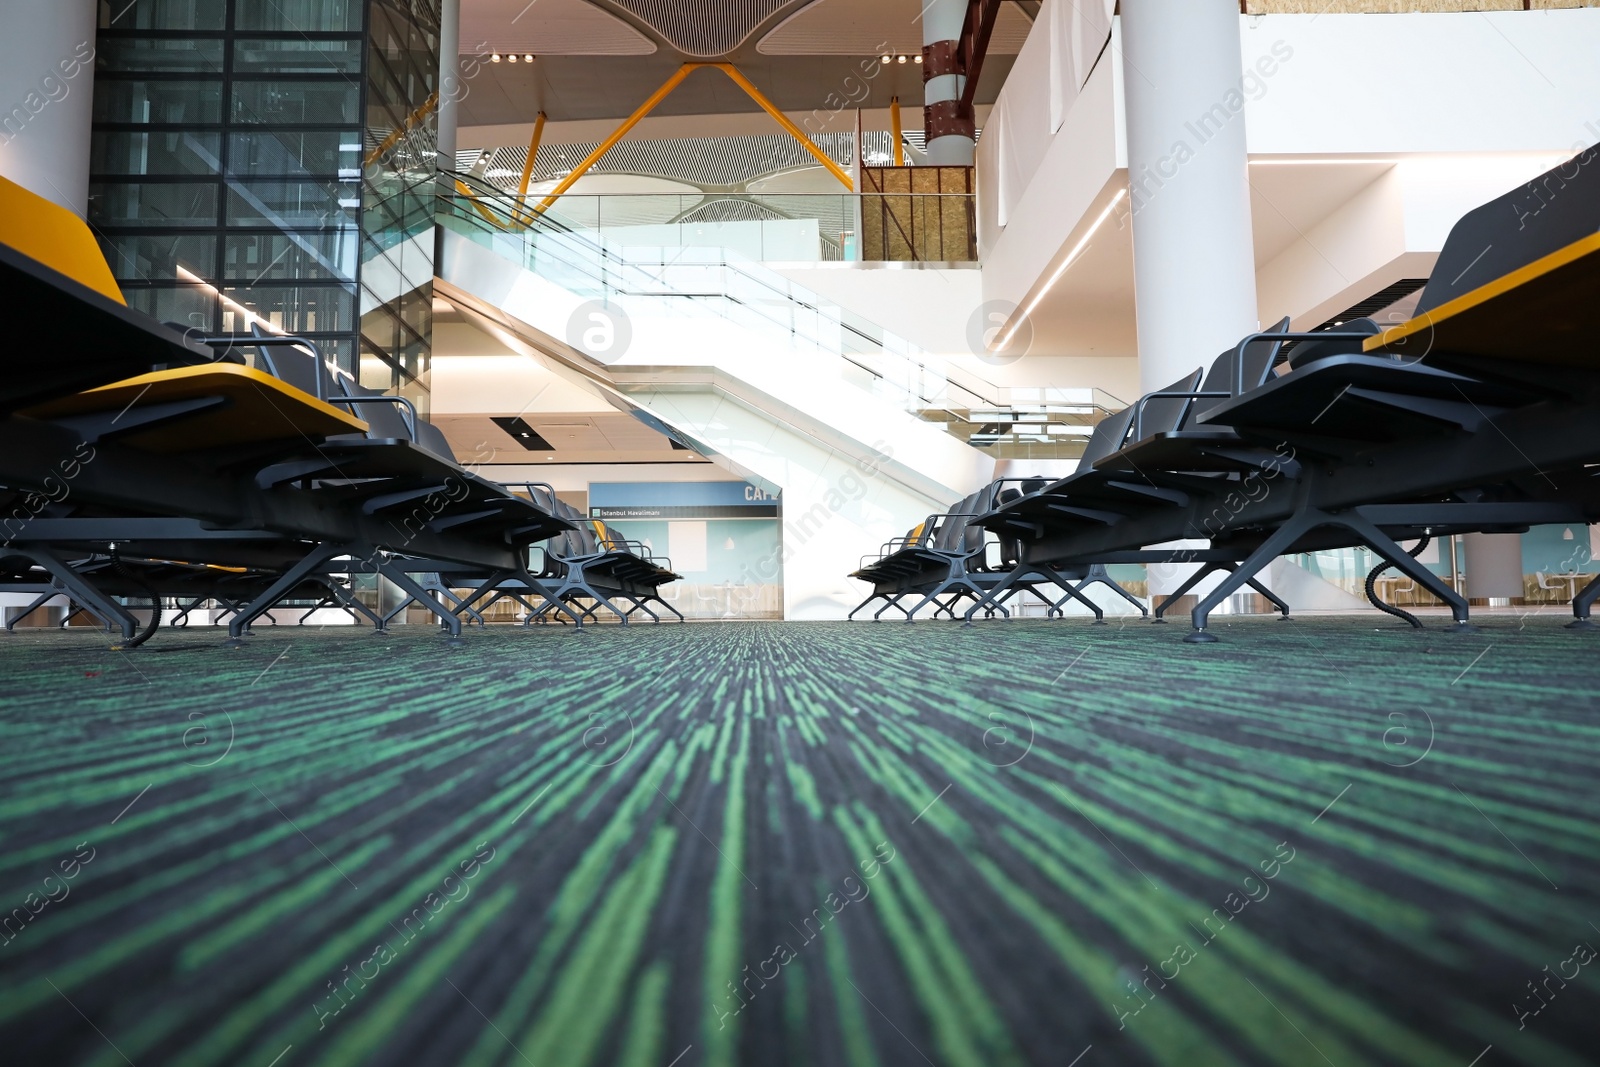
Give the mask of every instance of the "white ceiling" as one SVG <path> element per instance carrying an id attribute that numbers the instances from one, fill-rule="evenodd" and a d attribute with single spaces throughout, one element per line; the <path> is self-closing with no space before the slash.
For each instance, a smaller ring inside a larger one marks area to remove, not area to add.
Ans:
<path id="1" fill-rule="evenodd" d="M 1108 221 L 1029 317 L 1035 331 L 1030 353 L 1053 356 L 1133 356 L 1137 350 L 1131 229 Z M 1252 218 L 1256 266 L 1260 269 L 1395 165 L 1389 161 L 1354 161 L 1337 164 L 1252 165 L 1249 170 L 1252 192 Z"/>
<path id="2" fill-rule="evenodd" d="M 1318 223 L 1395 165 L 1392 161 L 1341 161 L 1336 163 L 1256 164 L 1248 168 L 1250 174 L 1255 257 L 1258 268 L 1276 257 Z"/>
<path id="3" fill-rule="evenodd" d="M 581 0 L 474 0 L 464 0 L 461 17 L 460 49 L 463 56 L 494 52 L 557 55 L 648 55 L 657 52 L 657 44 L 619 17 Z"/>
<path id="4" fill-rule="evenodd" d="M 759 42 L 758 51 L 768 55 L 871 55 L 886 51 L 916 55 L 923 46 L 921 14 L 925 0 L 818 0 L 787 18 Z M 1002 3 L 989 48 L 990 54 L 1018 54 L 1033 24 L 1015 4 Z"/>

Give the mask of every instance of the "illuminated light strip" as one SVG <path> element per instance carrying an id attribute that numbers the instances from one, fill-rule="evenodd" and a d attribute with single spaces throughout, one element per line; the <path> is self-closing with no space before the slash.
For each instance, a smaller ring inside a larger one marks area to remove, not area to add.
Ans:
<path id="1" fill-rule="evenodd" d="M 1127 189 L 1119 189 L 1116 195 L 1101 213 L 1091 227 L 1054 272 L 1021 314 L 1017 318 L 1002 340 L 996 345 L 991 347 L 989 351 L 1000 352 L 1010 343 L 1023 322 L 1027 320 L 1057 282 L 1073 264 L 1116 207 L 1127 195 Z"/>
<path id="2" fill-rule="evenodd" d="M 180 265 L 176 265 L 176 270 L 183 280 L 193 283 L 217 296 L 223 305 L 243 318 L 247 330 L 253 323 L 258 323 L 267 331 L 278 336 L 289 336 L 285 330 L 277 327 L 247 307 L 234 300 L 206 281 Z M 337 365 L 335 361 L 323 355 L 322 360 L 325 370 L 335 377 L 342 377 L 354 382 L 356 377 Z M 238 343 L 242 347 L 248 347 L 248 337 L 242 337 Z M 236 334 L 241 331 L 233 330 L 228 333 Z"/>
<path id="3" fill-rule="evenodd" d="M 1400 161 L 1393 158 L 1384 157 L 1382 158 L 1320 158 L 1252 159 L 1247 162 L 1252 166 L 1267 165 L 1351 165 L 1394 164 Z"/>
<path id="4" fill-rule="evenodd" d="M 185 280 L 196 284 L 214 294 L 230 310 L 243 317 L 247 328 L 254 323 L 260 323 L 263 328 L 276 335 L 285 336 L 285 331 L 275 326 L 248 308 L 234 300 L 209 283 L 208 283 L 179 264 L 176 268 L 178 274 Z"/>

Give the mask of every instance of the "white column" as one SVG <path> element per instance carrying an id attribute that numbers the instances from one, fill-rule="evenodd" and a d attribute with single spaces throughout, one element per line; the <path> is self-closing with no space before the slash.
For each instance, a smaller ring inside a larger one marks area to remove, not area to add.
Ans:
<path id="1" fill-rule="evenodd" d="M 973 166 L 975 159 L 975 139 L 971 122 L 954 115 L 954 106 L 961 98 L 967 82 L 965 72 L 951 73 L 946 70 L 953 64 L 968 9 L 968 0 L 927 0 L 922 6 L 924 35 L 923 62 L 927 164 L 934 165 Z"/>
<path id="2" fill-rule="evenodd" d="M 9 6 L 0 29 L 0 175 L 81 215 L 86 215 L 90 161 L 96 5 L 93 0 L 53 0 L 49 2 Z"/>
<path id="3" fill-rule="evenodd" d="M 1154 391 L 1201 367 L 1258 325 L 1247 163 L 1239 15 L 1234 5 L 1217 0 L 1123 0 L 1122 47 L 1130 189 L 1126 219 L 1131 222 L 1141 391 Z M 1161 564 L 1148 567 L 1150 593 L 1157 598 L 1177 588 L 1198 565 Z M 1203 597 L 1223 579 L 1215 575 L 1192 591 Z M 1202 547 L 1205 542 L 1185 541 L 1167 547 Z"/>
<path id="4" fill-rule="evenodd" d="M 1234 5 L 1217 0 L 1124 0 L 1122 7 L 1123 64 L 1141 387 L 1147 392 L 1165 385 L 1209 361 L 1258 325 L 1247 162 L 1239 14 Z"/>
<path id="5" fill-rule="evenodd" d="M 437 151 L 440 158 L 440 169 L 456 170 L 455 155 L 457 150 L 458 106 L 464 87 L 459 76 L 460 0 L 442 0 L 441 13 L 439 102 L 437 120 Z"/>
<path id="6" fill-rule="evenodd" d="M 1468 534 L 1464 536 L 1467 596 L 1473 599 L 1506 600 L 1525 596 L 1521 534 Z"/>

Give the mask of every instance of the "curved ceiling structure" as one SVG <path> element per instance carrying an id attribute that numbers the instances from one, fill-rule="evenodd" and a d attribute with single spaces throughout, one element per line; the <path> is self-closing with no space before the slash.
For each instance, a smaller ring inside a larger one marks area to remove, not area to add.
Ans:
<path id="1" fill-rule="evenodd" d="M 655 54 L 659 47 L 625 19 L 583 0 L 475 0 L 462 6 L 460 44 L 462 55 L 494 52 L 545 55 L 634 56 Z"/>
<path id="2" fill-rule="evenodd" d="M 874 55 L 884 51 L 918 55 L 923 45 L 921 15 L 924 0 L 816 0 L 785 19 L 758 43 L 758 52 L 769 55 Z M 1000 8 L 989 49 L 990 54 L 1012 55 L 1019 52 L 1034 23 L 1015 4 L 1003 3 Z"/>
<path id="3" fill-rule="evenodd" d="M 792 6 L 795 0 L 602 0 L 608 6 L 613 6 L 637 18 L 674 48 L 691 58 L 714 59 L 728 56 L 753 35 L 763 24 L 786 8 Z"/>

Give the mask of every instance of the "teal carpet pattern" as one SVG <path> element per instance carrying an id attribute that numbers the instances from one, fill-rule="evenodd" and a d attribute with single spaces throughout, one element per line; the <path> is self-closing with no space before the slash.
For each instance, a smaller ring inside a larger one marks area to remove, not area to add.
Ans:
<path id="1" fill-rule="evenodd" d="M 474 631 L 454 650 L 430 631 L 264 629 L 235 651 L 211 631 L 165 631 L 142 650 L 114 653 L 100 632 L 21 632 L 0 639 L 0 1058 L 13 1065 L 625 1067 L 1049 1067 L 1368 1064 L 1575 1067 L 1600 1060 L 1600 775 L 1600 641 L 1545 616 L 1489 618 L 1479 634 L 1409 631 L 1372 618 L 1234 621 L 1213 647 L 1181 644 L 1184 627 L 1030 620 L 979 624 L 749 624 Z"/>

